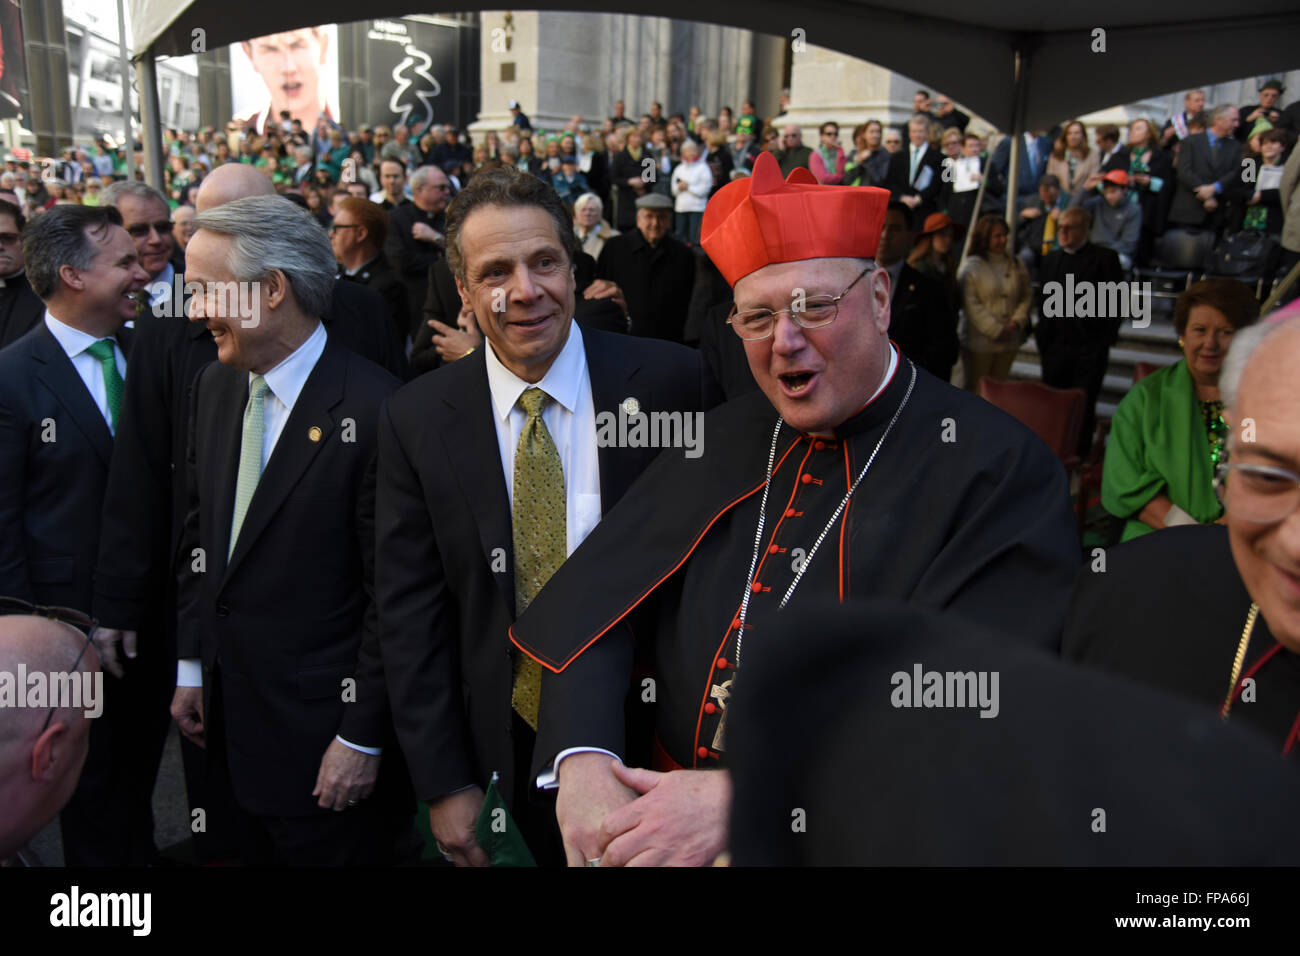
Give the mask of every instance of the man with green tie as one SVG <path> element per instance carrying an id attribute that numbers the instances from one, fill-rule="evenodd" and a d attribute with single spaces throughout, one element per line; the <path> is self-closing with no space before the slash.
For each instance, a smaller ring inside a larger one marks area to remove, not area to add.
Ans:
<path id="1" fill-rule="evenodd" d="M 71 607 L 89 614 L 102 506 L 126 371 L 124 323 L 135 316 L 148 275 L 116 209 L 60 204 L 36 217 L 24 230 L 23 249 L 29 283 L 45 305 L 42 322 L 0 353 L 0 469 L 5 477 L 0 490 L 0 594 L 39 604 Z M 122 822 L 128 814 L 133 730 L 130 680 L 107 678 L 105 707 L 92 732 L 90 750 L 78 788 L 62 815 L 65 861 L 70 865 L 117 865 L 152 862 L 138 857 L 152 848 L 151 838 L 137 844 Z"/>

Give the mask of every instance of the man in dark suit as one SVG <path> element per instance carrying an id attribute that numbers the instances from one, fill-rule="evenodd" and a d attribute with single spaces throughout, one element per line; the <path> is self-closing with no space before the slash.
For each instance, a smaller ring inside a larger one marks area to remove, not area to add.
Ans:
<path id="1" fill-rule="evenodd" d="M 0 201 L 0 348 L 5 347 L 24 335 L 39 322 L 44 312 L 44 305 L 32 290 L 25 273 L 25 264 L 21 242 L 21 235 L 26 222 L 19 207 L 7 201 Z"/>
<path id="2" fill-rule="evenodd" d="M 413 329 L 418 325 L 428 281 L 428 271 L 433 262 L 444 254 L 445 211 L 451 196 L 451 185 L 445 173 L 435 166 L 421 166 L 410 177 L 411 201 L 403 201 L 389 212 L 389 227 L 384 252 L 406 287 L 410 314 L 407 329 Z"/>
<path id="3" fill-rule="evenodd" d="M 1046 135 L 1026 131 L 1022 137 L 1017 175 L 1016 192 L 1017 201 L 1032 201 L 1038 189 L 1040 180 L 1047 167 L 1047 163 L 1052 147 L 1052 140 Z M 1003 137 L 994 151 L 989 163 L 989 179 L 986 189 L 985 207 L 992 205 L 999 211 L 1004 207 L 1008 187 L 1011 137 Z"/>
<path id="4" fill-rule="evenodd" d="M 634 128 L 627 133 L 625 147 L 614 155 L 611 162 L 609 175 L 613 205 L 613 225 L 621 232 L 629 232 L 635 225 L 637 199 L 650 191 L 650 186 L 643 177 L 643 167 L 642 134 Z"/>
<path id="5" fill-rule="evenodd" d="M 1059 216 L 1060 247 L 1044 258 L 1040 272 L 1041 286 L 1038 295 L 1038 321 L 1035 332 L 1044 383 L 1055 388 L 1083 388 L 1088 395 L 1079 448 L 1080 457 L 1086 457 L 1092 443 L 1096 404 L 1108 364 L 1109 347 L 1116 342 L 1122 315 L 1111 312 L 1111 305 L 1120 301 L 1106 290 L 1120 288 L 1120 295 L 1130 295 L 1118 257 L 1114 251 L 1088 242 L 1092 216 L 1083 207 L 1072 207 Z M 1090 293 L 1086 300 L 1078 296 L 1087 286 Z M 1085 309 L 1076 308 L 1079 302 L 1092 303 Z"/>
<path id="6" fill-rule="evenodd" d="M 597 428 L 657 411 L 680 413 L 686 422 L 713 402 L 713 385 L 698 354 L 680 346 L 580 328 L 572 319 L 575 307 L 574 257 L 579 249 L 568 214 L 550 187 L 510 167 L 477 174 L 449 209 L 447 250 L 461 299 L 470 304 L 488 345 L 408 385 L 390 400 L 380 418 L 375 591 L 381 611 L 381 645 L 398 736 L 409 763 L 417 797 L 430 803 L 431 832 L 456 864 L 488 862 L 472 833 L 489 781 L 499 773 L 498 787 L 533 854 L 543 863 L 563 863 L 552 800 L 537 792 L 529 773 L 541 675 L 512 654 L 507 638 L 509 624 L 659 451 L 635 446 Z"/>
<path id="7" fill-rule="evenodd" d="M 62 204 L 43 213 L 25 229 L 24 254 L 31 287 L 46 305 L 43 320 L 19 341 L 0 352 L 0 466 L 6 476 L 0 496 L 0 594 L 39 604 L 69 606 L 89 613 L 92 602 L 92 580 L 99 543 L 100 518 L 126 370 L 122 325 L 135 316 L 148 275 L 116 209 Z M 109 680 L 103 714 L 93 727 L 90 751 L 78 788 L 62 817 L 65 859 L 69 865 L 124 865 L 151 863 L 152 833 L 134 834 L 131 816 L 137 751 L 129 704 L 136 688 L 132 682 Z"/>
<path id="8" fill-rule="evenodd" d="M 930 121 L 926 115 L 916 114 L 908 123 L 908 145 L 890 157 L 885 185 L 890 191 L 892 200 L 903 204 L 910 212 L 912 229 L 919 229 L 928 215 L 936 210 L 936 203 L 943 185 L 942 174 L 942 158 L 938 150 L 928 145 Z"/>
<path id="9" fill-rule="evenodd" d="M 372 601 L 375 423 L 381 403 L 399 384 L 390 374 L 332 341 L 319 317 L 329 306 L 336 265 L 328 241 L 306 213 L 272 197 L 252 197 L 200 213 L 187 255 L 191 279 L 206 286 L 191 302 L 191 321 L 206 323 L 217 343 L 218 362 L 204 367 L 193 383 L 184 554 L 199 555 L 179 572 L 178 683 L 171 710 L 182 732 L 207 747 L 210 762 L 228 777 L 239 811 L 241 855 L 246 863 L 328 865 L 388 862 L 396 829 L 392 804 L 375 792 L 389 725 Z M 251 309 L 218 301 L 213 290 L 234 282 L 252 284 Z"/>
<path id="10" fill-rule="evenodd" d="M 1242 197 L 1245 188 L 1242 179 L 1241 157 L 1242 147 L 1233 137 L 1240 116 L 1233 106 L 1218 106 L 1211 111 L 1209 125 L 1205 132 L 1190 135 L 1181 143 L 1176 164 L 1176 185 L 1171 209 L 1168 218 L 1169 224 L 1216 229 L 1223 223 L 1225 205 Z"/>
<path id="11" fill-rule="evenodd" d="M 175 676 L 176 602 L 174 569 L 181 558 L 181 533 L 186 511 L 185 465 L 187 460 L 189 388 L 199 370 L 218 357 L 212 333 L 201 323 L 190 323 L 163 305 L 137 316 L 118 435 L 105 497 L 99 561 L 94 578 L 93 616 L 103 625 L 98 634 L 106 672 L 130 667 L 137 654 L 149 655 L 161 669 L 165 698 L 159 706 L 165 715 Z M 384 307 L 378 294 L 355 283 L 337 281 L 326 326 L 332 337 L 399 376 L 404 363 L 388 324 L 373 319 Z M 203 788 L 204 766 L 198 748 L 182 738 L 190 803 L 207 811 L 207 829 L 195 834 L 195 847 L 202 861 L 221 858 L 233 851 L 226 804 Z M 275 194 L 269 179 L 248 164 L 225 164 L 206 176 L 197 201 L 200 213 L 246 196 Z"/>
<path id="12" fill-rule="evenodd" d="M 355 197 L 348 197 L 338 202 L 338 208 L 328 230 L 333 250 L 339 266 L 337 277 L 364 285 L 377 291 L 386 301 L 394 336 L 404 344 L 415 334 L 410 318 L 411 314 L 406 288 L 383 253 L 388 227 L 388 217 L 379 205 Z"/>
<path id="13" fill-rule="evenodd" d="M 956 330 L 956 319 L 939 283 L 915 269 L 904 260 L 912 242 L 912 233 L 908 226 L 909 211 L 902 203 L 891 202 L 886 211 L 876 263 L 889 273 L 891 292 L 889 335 L 907 357 L 942 381 L 947 382 L 960 351 Z"/>
<path id="14" fill-rule="evenodd" d="M 669 233 L 672 219 L 672 199 L 656 193 L 650 193 L 636 200 L 636 229 L 607 240 L 597 261 L 597 278 L 614 284 L 620 289 L 630 320 L 630 334 L 682 342 L 695 278 L 695 254 Z"/>

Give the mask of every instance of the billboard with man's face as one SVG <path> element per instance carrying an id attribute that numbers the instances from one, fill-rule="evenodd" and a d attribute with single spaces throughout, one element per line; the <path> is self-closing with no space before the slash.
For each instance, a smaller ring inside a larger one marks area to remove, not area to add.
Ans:
<path id="1" fill-rule="evenodd" d="M 333 24 L 282 32 L 255 38 L 231 45 L 232 104 L 235 119 L 262 133 L 272 124 L 280 122 L 280 111 L 288 111 L 291 119 L 299 119 L 307 130 L 314 129 L 322 111 L 335 121 L 339 121 L 337 102 L 338 80 L 337 53 L 337 28 Z"/>
<path id="2" fill-rule="evenodd" d="M 0 0 L 0 119 L 16 119 L 25 112 L 27 91 L 26 67 L 20 7 L 17 0 Z"/>

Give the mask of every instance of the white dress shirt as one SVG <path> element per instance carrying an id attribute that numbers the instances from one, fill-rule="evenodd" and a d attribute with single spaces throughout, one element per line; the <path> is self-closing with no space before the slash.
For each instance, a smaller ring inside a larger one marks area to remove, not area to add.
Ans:
<path id="1" fill-rule="evenodd" d="M 101 339 L 61 322 L 46 309 L 44 317 L 45 324 L 73 365 L 108 426 L 110 433 L 114 431 L 101 362 L 85 350 Z M 125 356 L 114 338 L 106 338 L 112 344 L 119 374 L 124 380 L 127 366 Z"/>
<path id="2" fill-rule="evenodd" d="M 534 385 L 521 379 L 503 365 L 488 342 L 486 349 L 486 365 L 502 468 L 513 514 L 513 482 L 515 453 L 527 416 L 517 401 L 526 389 L 537 386 L 552 398 L 542 412 L 542 418 L 553 440 L 562 465 L 566 498 L 566 555 L 572 553 L 598 523 L 601 516 L 600 482 L 594 407 L 589 374 L 580 327 L 573 321 L 565 344 L 542 379 Z"/>

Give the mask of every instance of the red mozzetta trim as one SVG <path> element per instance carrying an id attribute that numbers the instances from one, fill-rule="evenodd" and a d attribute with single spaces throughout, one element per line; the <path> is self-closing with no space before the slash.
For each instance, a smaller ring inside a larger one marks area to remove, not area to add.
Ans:
<path id="1" fill-rule="evenodd" d="M 711 519 L 692 544 L 686 553 L 678 560 L 674 566 L 624 610 L 611 620 L 572 655 L 557 666 L 549 659 L 545 658 L 520 642 L 513 633 L 513 624 L 508 631 L 508 638 L 518 648 L 542 666 L 555 673 L 561 673 L 567 666 L 614 626 L 622 620 L 686 562 L 716 521 L 724 514 L 746 499 L 762 489 L 765 482 L 761 482 L 753 488 L 738 497 L 726 505 Z M 790 453 L 799 444 L 797 439 L 782 455 L 774 470 L 778 470 Z"/>

